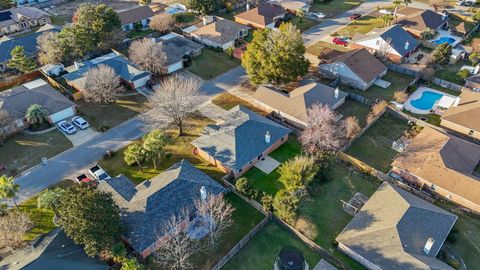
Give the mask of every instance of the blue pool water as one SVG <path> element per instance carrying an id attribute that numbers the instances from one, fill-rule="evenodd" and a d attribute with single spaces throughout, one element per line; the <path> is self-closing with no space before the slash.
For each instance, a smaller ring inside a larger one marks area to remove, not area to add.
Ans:
<path id="1" fill-rule="evenodd" d="M 434 43 L 438 44 L 449 43 L 451 46 L 456 40 L 454 38 L 448 37 L 445 36 L 433 41 Z"/>
<path id="2" fill-rule="evenodd" d="M 442 94 L 430 91 L 424 91 L 419 99 L 413 100 L 410 103 L 412 106 L 420 110 L 431 110 L 433 107 L 436 101 L 437 101 L 443 96 Z"/>

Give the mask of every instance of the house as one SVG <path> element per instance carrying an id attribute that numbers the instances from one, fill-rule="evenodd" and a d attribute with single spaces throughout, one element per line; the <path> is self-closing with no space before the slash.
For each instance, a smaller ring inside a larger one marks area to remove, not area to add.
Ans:
<path id="1" fill-rule="evenodd" d="M 16 37 L 10 37 L 6 36 L 0 37 L 0 72 L 3 72 L 7 70 L 7 64 L 11 57 L 11 51 L 17 46 L 21 46 L 24 48 L 24 52 L 26 56 L 35 58 L 37 53 L 37 38 L 45 32 L 49 31 L 58 32 L 61 30 L 50 24 L 46 24 L 36 31 L 36 32 Z"/>
<path id="2" fill-rule="evenodd" d="M 24 118 L 27 110 L 31 105 L 37 104 L 42 106 L 48 113 L 47 120 L 53 124 L 76 114 L 76 104 L 67 98 L 42 79 L 38 79 L 19 86 L 0 92 L 0 110 L 5 110 L 13 120 L 20 120 Z"/>
<path id="3" fill-rule="evenodd" d="M 476 92 L 468 90 L 463 90 L 459 97 L 460 97 L 460 101 L 457 106 L 453 106 L 449 108 L 443 113 L 441 117 L 441 121 L 440 125 L 444 127 L 457 132 L 464 135 L 469 136 L 474 139 L 480 140 L 480 92 Z"/>
<path id="4" fill-rule="evenodd" d="M 370 53 L 374 54 L 378 53 L 383 54 L 389 59 L 394 62 L 400 63 L 414 51 L 419 45 L 421 43 L 414 38 L 399 25 L 394 25 L 381 29 L 376 28 L 364 35 L 358 33 L 354 36 L 353 41 L 352 48 L 366 48 Z"/>
<path id="5" fill-rule="evenodd" d="M 233 108 L 221 116 L 223 123 L 209 126 L 204 129 L 204 134 L 192 142 L 195 147 L 194 153 L 212 164 L 228 173 L 234 178 L 238 178 L 252 167 L 260 160 L 287 141 L 289 134 L 291 130 L 251 111 L 243 106 L 240 105 Z"/>
<path id="6" fill-rule="evenodd" d="M 184 67 L 184 63 L 188 58 L 192 58 L 200 55 L 201 51 L 204 46 L 175 33 L 170 33 L 172 34 L 165 35 L 157 39 L 156 39 L 161 49 L 164 53 L 166 58 L 166 67 L 165 73 L 169 74 L 181 69 Z"/>
<path id="7" fill-rule="evenodd" d="M 476 91 L 480 91 L 480 74 L 475 74 L 477 75 L 470 76 L 466 78 L 465 77 L 466 84 L 465 82 L 465 87 Z"/>
<path id="8" fill-rule="evenodd" d="M 371 87 L 375 82 L 386 74 L 388 70 L 386 66 L 381 62 L 377 58 L 364 48 L 359 48 L 340 55 L 338 57 L 331 59 L 330 63 L 320 64 L 318 67 L 319 72 L 322 76 L 333 79 L 340 78 L 340 83 L 349 85 L 353 87 L 364 91 Z"/>
<path id="9" fill-rule="evenodd" d="M 17 32 L 23 31 L 42 26 L 51 22 L 49 14 L 37 8 L 31 7 L 18 7 L 0 11 L 0 36 L 7 35 Z"/>
<path id="10" fill-rule="evenodd" d="M 221 48 L 224 50 L 235 46 L 235 42 L 239 39 L 246 37 L 248 33 L 251 28 L 245 25 L 241 24 L 228 20 L 218 17 L 216 17 L 214 21 L 201 27 L 194 31 L 190 32 L 191 37 L 195 40 L 199 42 L 208 46 Z"/>
<path id="11" fill-rule="evenodd" d="M 335 89 L 323 84 L 312 81 L 303 81 L 299 87 L 290 92 L 281 91 L 272 87 L 262 86 L 258 88 L 253 96 L 255 100 L 265 111 L 274 112 L 286 119 L 292 124 L 302 129 L 307 127 L 307 111 L 312 105 L 317 104 L 326 105 L 334 110 L 341 106 L 344 103 L 348 93 Z"/>
<path id="12" fill-rule="evenodd" d="M 454 270 L 450 266 L 436 258 L 441 248 L 457 219 L 454 215 L 397 187 L 384 182 L 368 200 L 336 239 L 339 249 L 360 263 L 368 269 L 375 270 L 429 270 L 433 269 L 440 270 Z"/>
<path id="13" fill-rule="evenodd" d="M 443 27 L 448 24 L 448 14 L 442 14 L 426 9 L 428 10 L 419 9 L 411 7 L 405 7 L 397 11 L 397 15 L 400 19 L 394 23 L 399 25 L 405 30 L 416 38 L 421 39 L 421 33 L 428 28 L 429 29 L 436 31 L 440 30 Z"/>
<path id="14" fill-rule="evenodd" d="M 60 228 L 56 228 L 45 236 L 40 238 L 32 247 L 18 250 L 15 251 L 15 254 L 2 259 L 0 262 L 0 269 L 20 270 L 18 269 L 27 270 L 51 269 L 60 270 L 105 270 L 110 269 L 107 264 L 99 260 L 86 255 L 82 246 L 76 244 L 69 238 L 65 234 Z"/>
<path id="15" fill-rule="evenodd" d="M 105 65 L 112 68 L 120 78 L 122 82 L 128 85 L 132 89 L 137 89 L 145 86 L 151 75 L 149 72 L 141 70 L 140 68 L 118 53 L 113 51 L 112 53 L 90 60 L 79 63 L 77 62 L 72 66 L 65 68 L 69 73 L 62 76 L 70 86 L 81 92 L 85 86 L 87 72 L 92 68 L 96 68 L 100 65 Z"/>
<path id="16" fill-rule="evenodd" d="M 42 4 L 43 5 L 53 0 L 15 0 L 17 7 L 25 6 L 34 5 Z"/>
<path id="17" fill-rule="evenodd" d="M 262 4 L 257 7 L 249 10 L 247 4 L 247 11 L 234 16 L 235 22 L 256 28 L 263 29 L 267 28 L 272 29 L 276 27 L 276 23 L 280 21 L 288 13 L 283 8 L 277 5 L 267 4 Z"/>
<path id="18" fill-rule="evenodd" d="M 281 7 L 285 10 L 294 14 L 296 14 L 299 12 L 307 13 L 310 9 L 313 2 L 314 1 L 306 0 L 271 0 L 270 3 L 277 5 Z"/>
<path id="19" fill-rule="evenodd" d="M 39 69 L 47 76 L 54 77 L 54 76 L 58 76 L 63 73 L 65 72 L 65 68 L 63 64 L 48 64 L 43 66 Z"/>
<path id="20" fill-rule="evenodd" d="M 187 227 L 189 223 L 195 219 L 197 214 L 194 204 L 196 200 L 200 198 L 200 190 L 204 187 L 208 194 L 218 195 L 227 191 L 220 184 L 185 160 L 182 160 L 150 180 L 145 181 L 135 186 L 127 177 L 120 175 L 114 178 L 101 181 L 98 185 L 99 190 L 111 193 L 116 204 L 122 209 L 121 220 L 126 227 L 126 231 L 123 237 L 125 241 L 145 258 L 158 249 L 161 244 L 168 236 L 164 232 L 164 224 L 173 216 L 179 217 L 185 209 L 191 214 L 188 218 L 180 222 L 179 226 Z"/>
<path id="21" fill-rule="evenodd" d="M 148 29 L 151 18 L 155 15 L 151 8 L 147 5 L 143 5 L 139 6 L 133 8 L 121 11 L 118 11 L 118 13 L 121 23 L 123 31 L 128 32 L 134 30 L 138 28 L 142 29 L 147 27 Z"/>
<path id="22" fill-rule="evenodd" d="M 455 136 L 451 134 L 442 132 L 428 127 L 425 127 L 395 160 L 392 165 L 392 172 L 406 181 L 415 184 L 420 188 L 431 191 L 457 204 L 461 205 L 474 211 L 480 213 L 480 170 L 479 166 L 480 156 L 480 145 L 471 142 Z"/>

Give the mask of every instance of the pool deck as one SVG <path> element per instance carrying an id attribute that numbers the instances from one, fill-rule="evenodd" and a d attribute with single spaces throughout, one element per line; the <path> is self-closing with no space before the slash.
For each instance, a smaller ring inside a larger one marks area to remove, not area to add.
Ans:
<path id="1" fill-rule="evenodd" d="M 451 32 L 443 30 L 439 30 L 438 33 L 438 35 L 431 41 L 435 43 L 435 41 L 445 37 L 446 38 L 451 38 L 455 40 L 451 45 L 453 46 L 451 47 L 456 47 L 461 41 L 462 43 L 463 38 L 452 34 Z"/>
<path id="2" fill-rule="evenodd" d="M 430 114 L 432 109 L 435 109 L 433 108 L 432 108 L 428 110 L 422 110 L 417 108 L 412 105 L 411 106 L 411 101 L 420 99 L 424 91 L 428 91 L 436 93 L 447 96 L 451 96 L 442 92 L 428 87 L 422 86 L 421 86 L 413 93 L 412 93 L 405 103 L 404 108 L 409 111 L 416 114 Z"/>

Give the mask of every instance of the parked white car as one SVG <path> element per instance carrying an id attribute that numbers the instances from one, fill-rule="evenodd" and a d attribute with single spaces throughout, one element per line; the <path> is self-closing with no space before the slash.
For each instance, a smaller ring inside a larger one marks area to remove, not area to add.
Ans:
<path id="1" fill-rule="evenodd" d="M 83 130 L 89 127 L 89 123 L 83 118 L 79 116 L 75 116 L 77 117 L 73 117 L 72 120 L 73 124 L 82 130 Z"/>
<path id="2" fill-rule="evenodd" d="M 307 17 L 318 19 L 322 19 L 326 17 L 325 14 L 318 12 L 317 13 L 313 12 L 308 12 L 307 15 Z"/>
<path id="3" fill-rule="evenodd" d="M 110 175 L 107 174 L 99 165 L 95 165 L 95 166 L 89 169 L 89 173 L 97 180 L 99 181 L 107 179 L 111 179 Z"/>
<path id="4" fill-rule="evenodd" d="M 379 13 L 383 14 L 387 14 L 392 15 L 394 14 L 394 12 L 389 10 L 383 9 L 378 11 L 380 12 Z"/>
<path id="5" fill-rule="evenodd" d="M 472 6 L 475 2 L 475 0 L 458 0 L 457 3 L 457 5 L 464 6 Z"/>
<path id="6" fill-rule="evenodd" d="M 68 122 L 64 120 L 64 121 L 59 122 L 57 125 L 59 129 L 67 134 L 72 134 L 76 132 L 76 130 L 75 126 L 74 126 Z"/>

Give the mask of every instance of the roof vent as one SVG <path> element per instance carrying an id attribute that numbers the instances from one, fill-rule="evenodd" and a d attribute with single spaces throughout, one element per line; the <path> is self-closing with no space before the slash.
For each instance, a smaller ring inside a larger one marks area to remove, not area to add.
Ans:
<path id="1" fill-rule="evenodd" d="M 200 193 L 202 201 L 205 202 L 207 198 L 207 191 L 205 187 L 203 185 L 200 189 Z"/>
<path id="2" fill-rule="evenodd" d="M 423 249 L 423 250 L 427 255 L 429 254 L 432 247 L 434 243 L 435 242 L 433 238 L 430 237 L 427 241 Z"/>
<path id="3" fill-rule="evenodd" d="M 75 60 L 74 65 L 77 71 L 78 69 L 79 71 L 80 64 L 77 60 L 76 62 Z"/>
<path id="4" fill-rule="evenodd" d="M 405 48 L 404 46 L 405 50 L 407 50 L 409 49 L 409 43 L 407 40 L 405 43 Z"/>
<path id="5" fill-rule="evenodd" d="M 265 135 L 265 141 L 266 143 L 270 143 L 271 139 L 271 134 L 270 136 L 269 131 L 267 131 Z"/>
<path id="6" fill-rule="evenodd" d="M 338 99 L 339 95 L 339 91 L 340 91 L 338 87 L 335 89 L 334 95 L 335 99 Z"/>

